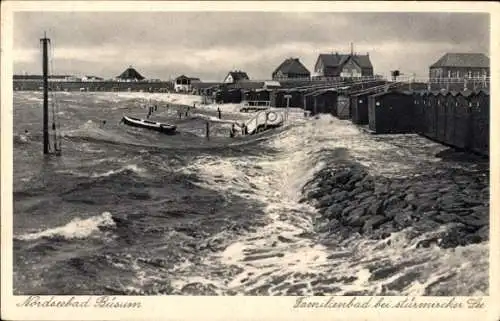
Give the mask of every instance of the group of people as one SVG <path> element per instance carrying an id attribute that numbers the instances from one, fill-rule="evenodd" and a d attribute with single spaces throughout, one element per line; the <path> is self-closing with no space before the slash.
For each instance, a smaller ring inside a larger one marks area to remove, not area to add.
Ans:
<path id="1" fill-rule="evenodd" d="M 178 109 L 178 113 L 179 119 L 182 119 L 182 116 L 188 117 L 191 109 L 191 107 L 189 106 L 183 110 L 180 108 Z M 153 112 L 158 110 L 158 106 L 155 104 L 154 106 L 150 106 L 148 110 L 147 118 L 149 118 L 152 114 Z M 168 110 L 170 106 L 171 105 L 167 103 L 166 108 Z M 194 102 L 192 107 L 193 109 L 195 108 L 195 104 Z"/>
<path id="2" fill-rule="evenodd" d="M 188 106 L 184 109 L 180 108 L 178 108 L 178 113 L 179 119 L 183 119 L 182 118 L 184 114 L 184 117 L 188 117 L 190 113 L 192 107 L 194 110 L 196 107 L 196 103 L 193 103 L 193 106 Z M 150 118 L 154 112 L 158 110 L 158 105 L 156 104 L 152 106 L 149 106 L 148 108 L 148 112 L 146 118 Z M 170 106 L 170 105 L 168 102 L 166 105 L 166 110 L 169 110 Z M 219 111 L 219 119 L 221 118 L 220 109 Z"/>
<path id="3" fill-rule="evenodd" d="M 185 117 L 188 117 L 189 116 L 190 108 L 191 107 L 187 107 L 183 112 L 183 110 L 179 108 L 178 111 L 179 120 L 180 119 L 182 119 L 183 113 Z"/>
<path id="4" fill-rule="evenodd" d="M 191 108 L 195 109 L 196 107 L 196 102 L 195 104 L 194 102 L 192 107 L 188 106 L 186 108 L 184 111 L 180 108 L 178 109 L 178 113 L 179 119 L 182 119 L 182 116 L 184 113 L 185 117 L 188 117 L 190 112 Z"/>
<path id="5" fill-rule="evenodd" d="M 238 124 L 241 129 L 241 133 L 242 135 L 246 135 L 248 134 L 248 130 L 245 123 Z M 230 132 L 230 137 L 233 138 L 235 137 L 237 132 L 236 128 L 236 124 L 234 123 L 233 122 Z"/>

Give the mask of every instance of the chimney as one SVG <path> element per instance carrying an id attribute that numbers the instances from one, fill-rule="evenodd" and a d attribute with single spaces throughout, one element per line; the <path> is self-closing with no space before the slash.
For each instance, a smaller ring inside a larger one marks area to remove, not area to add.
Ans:
<path id="1" fill-rule="evenodd" d="M 354 53 L 353 43 L 351 41 L 350 45 L 351 49 L 350 52 L 351 50 L 351 55 L 355 54 Z"/>

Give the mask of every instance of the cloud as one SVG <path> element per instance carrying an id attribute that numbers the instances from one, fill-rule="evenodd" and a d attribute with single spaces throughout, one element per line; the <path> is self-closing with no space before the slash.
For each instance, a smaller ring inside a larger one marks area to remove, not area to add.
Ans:
<path id="1" fill-rule="evenodd" d="M 229 69 L 244 69 L 254 78 L 269 78 L 272 71 L 284 59 L 291 56 L 299 57 L 310 70 L 319 52 L 347 52 L 352 41 L 355 45 L 355 51 L 370 52 L 375 71 L 385 74 L 392 68 L 399 68 L 422 75 L 426 75 L 428 66 L 447 51 L 461 52 L 472 51 L 489 53 L 489 18 L 488 14 L 464 13 L 372 13 L 252 12 L 20 12 L 15 14 L 14 27 L 15 71 L 38 71 L 38 42 L 43 30 L 47 31 L 54 44 L 54 60 L 63 73 L 91 73 L 110 77 L 118 74 L 130 64 L 149 77 L 165 79 L 180 73 L 196 75 L 219 81 Z"/>

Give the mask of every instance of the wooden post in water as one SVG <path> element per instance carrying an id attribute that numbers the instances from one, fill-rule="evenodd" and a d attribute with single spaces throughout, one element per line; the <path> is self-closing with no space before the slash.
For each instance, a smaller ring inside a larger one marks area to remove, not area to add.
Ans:
<path id="1" fill-rule="evenodd" d="M 209 139 L 210 131 L 210 124 L 208 120 L 206 123 L 206 136 L 207 140 Z"/>
<path id="2" fill-rule="evenodd" d="M 49 128 L 48 121 L 49 123 L 48 100 L 48 45 L 51 39 L 46 38 L 46 34 L 44 34 L 44 38 L 40 39 L 43 47 L 43 63 L 42 61 L 43 67 L 43 153 L 48 155 L 49 151 Z"/>
<path id="3" fill-rule="evenodd" d="M 290 104 L 290 99 L 293 97 L 289 94 L 283 96 L 286 98 L 287 103 L 286 110 L 285 121 L 288 121 L 289 110 Z"/>
<path id="4" fill-rule="evenodd" d="M 305 92 L 303 98 L 303 104 L 305 112 L 307 109 L 308 111 L 306 104 L 307 100 L 306 99 Z"/>

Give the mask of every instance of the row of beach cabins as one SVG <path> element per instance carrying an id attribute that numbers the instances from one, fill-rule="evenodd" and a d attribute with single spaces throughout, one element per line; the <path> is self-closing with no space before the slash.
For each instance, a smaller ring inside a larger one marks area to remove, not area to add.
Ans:
<path id="1" fill-rule="evenodd" d="M 408 84 L 374 79 L 357 82 L 340 82 L 335 85 L 282 89 L 223 89 L 215 93 L 216 103 L 232 103 L 241 104 L 242 109 L 255 109 L 272 107 L 281 108 L 291 107 L 304 109 L 312 115 L 323 114 L 330 114 L 340 119 L 349 120 L 368 132 L 375 134 L 391 134 L 416 133 L 448 146 L 484 155 L 489 155 L 489 120 L 490 108 L 489 91 L 484 89 L 453 91 L 444 90 L 430 91 L 424 86 L 408 88 Z"/>

